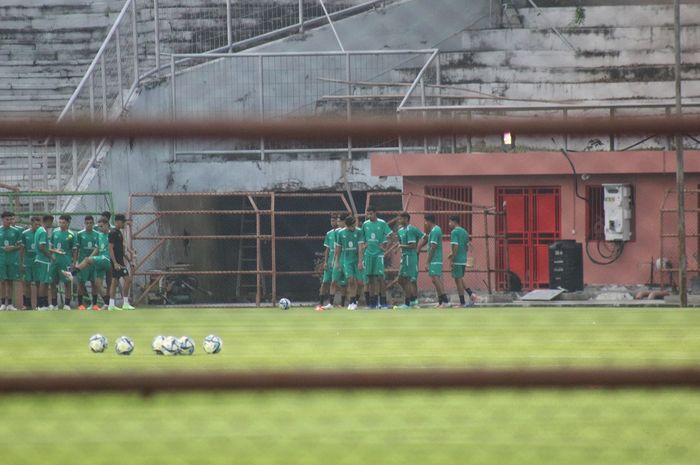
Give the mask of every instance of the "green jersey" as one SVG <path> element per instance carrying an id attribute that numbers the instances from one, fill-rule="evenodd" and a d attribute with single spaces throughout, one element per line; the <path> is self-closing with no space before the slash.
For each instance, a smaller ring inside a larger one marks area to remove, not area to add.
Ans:
<path id="1" fill-rule="evenodd" d="M 393 233 L 393 232 L 387 223 L 383 219 L 378 219 L 375 221 L 368 220 L 363 223 L 362 228 L 366 244 L 366 253 L 373 256 L 380 256 L 385 254 L 381 247 L 382 244 L 387 242 L 389 235 Z"/>
<path id="2" fill-rule="evenodd" d="M 414 226 L 410 224 L 404 227 L 399 228 L 398 232 L 399 242 L 401 245 L 416 244 L 424 235 L 424 233 Z M 402 255 L 417 255 L 417 248 L 402 248 Z"/>
<path id="3" fill-rule="evenodd" d="M 331 267 L 333 262 L 335 251 L 335 245 L 336 239 L 337 229 L 332 229 L 327 232 L 325 236 L 324 242 L 324 246 L 329 250 L 327 264 L 329 268 Z"/>
<path id="4" fill-rule="evenodd" d="M 428 251 L 433 245 L 437 246 L 430 262 L 433 263 L 443 263 L 442 238 L 442 232 L 441 228 L 436 224 L 431 230 L 428 237 Z"/>
<path id="5" fill-rule="evenodd" d="M 53 229 L 50 240 L 51 248 L 57 250 L 65 252 L 65 255 L 58 255 L 64 257 L 69 257 L 76 245 L 75 237 L 74 233 L 69 230 L 63 231 L 59 229 Z"/>
<path id="6" fill-rule="evenodd" d="M 9 227 L 0 227 L 0 264 L 19 264 L 19 249 L 11 252 L 5 252 L 4 247 L 9 246 L 16 246 L 21 244 L 21 232 L 16 228 L 11 226 Z"/>
<path id="7" fill-rule="evenodd" d="M 108 233 L 104 233 L 98 232 L 98 239 L 97 243 L 98 253 L 97 255 L 110 259 L 109 246 L 109 237 Z"/>
<path id="8" fill-rule="evenodd" d="M 336 244 L 340 245 L 341 251 L 340 259 L 342 263 L 358 263 L 358 254 L 359 244 L 364 243 L 364 237 L 362 229 L 356 228 L 352 231 L 346 228 L 344 228 L 337 233 Z"/>
<path id="9" fill-rule="evenodd" d="M 466 265 L 467 259 L 467 255 L 469 239 L 469 233 L 463 228 L 458 226 L 453 229 L 451 233 L 450 240 L 451 245 L 457 245 L 457 249 L 456 253 L 453 258 L 453 263 L 456 265 Z"/>
<path id="10" fill-rule="evenodd" d="M 79 252 L 79 260 L 81 261 L 85 258 L 91 255 L 98 246 L 99 232 L 93 229 L 93 230 L 89 232 L 84 229 L 77 233 L 75 244 Z"/>
<path id="11" fill-rule="evenodd" d="M 47 255 L 50 245 L 48 239 L 48 235 L 46 230 L 43 226 L 39 226 L 35 233 L 35 237 L 34 248 L 36 255 L 35 262 L 46 264 L 50 263 L 50 259 L 43 253 L 41 252 L 40 245 L 44 244 Z"/>
<path id="12" fill-rule="evenodd" d="M 36 231 L 31 231 L 33 229 L 29 228 L 22 232 L 22 236 L 21 243 L 24 249 L 24 264 L 30 264 L 34 262 L 36 258 L 36 246 L 35 241 Z"/>

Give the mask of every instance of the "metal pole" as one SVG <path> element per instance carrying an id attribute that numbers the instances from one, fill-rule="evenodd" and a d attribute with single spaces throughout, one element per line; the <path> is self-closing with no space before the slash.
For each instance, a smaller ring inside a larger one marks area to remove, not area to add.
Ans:
<path id="1" fill-rule="evenodd" d="M 323 0 L 318 0 L 321 6 L 328 21 L 329 25 L 342 52 L 346 52 L 345 51 L 344 47 L 336 30 L 333 22 L 327 10 Z"/>
<path id="2" fill-rule="evenodd" d="M 123 81 L 122 70 L 121 54 L 120 37 L 119 28 L 115 29 L 116 45 L 117 69 L 118 88 L 121 108 L 124 109 Z"/>
<path id="3" fill-rule="evenodd" d="M 261 302 L 261 281 L 262 277 L 261 273 L 262 266 L 261 245 L 261 241 L 260 237 L 261 233 L 261 220 L 260 213 L 256 211 L 256 307 L 259 307 Z"/>
<path id="4" fill-rule="evenodd" d="M 487 211 L 484 211 L 484 225 L 485 247 L 485 254 L 487 274 L 487 283 L 488 293 L 492 295 L 491 267 L 490 260 L 489 240 L 488 223 L 488 215 Z"/>
<path id="5" fill-rule="evenodd" d="M 564 146 L 565 150 L 568 150 L 568 141 L 569 141 L 567 132 L 564 135 Z M 565 121 L 568 120 L 568 111 L 569 110 L 565 109 L 563 111 L 563 117 Z"/>
<path id="6" fill-rule="evenodd" d="M 610 133 L 609 138 L 609 150 L 614 152 L 615 148 L 615 135 Z M 611 122 L 614 118 L 615 112 L 615 108 L 610 108 L 609 113 L 609 115 Z"/>
<path id="7" fill-rule="evenodd" d="M 435 59 L 436 75 L 436 82 L 437 86 L 436 90 L 437 94 L 437 105 L 440 106 L 442 105 L 441 92 L 441 67 L 440 60 L 439 56 Z M 442 153 L 442 137 L 438 137 L 437 144 L 437 153 Z M 438 118 L 442 118 L 442 112 L 438 112 Z"/>
<path id="8" fill-rule="evenodd" d="M 271 274 L 272 300 L 273 304 L 277 301 L 277 281 L 276 258 L 276 224 L 275 220 L 276 216 L 275 203 L 275 195 L 274 191 L 271 195 L 271 201 L 270 205 L 271 213 L 271 265 L 272 276 Z"/>
<path id="9" fill-rule="evenodd" d="M 105 64 L 106 62 L 104 52 L 101 58 L 101 74 L 102 96 L 102 111 L 103 121 L 107 121 L 107 92 L 106 73 Z"/>
<path id="10" fill-rule="evenodd" d="M 132 35 L 133 49 L 134 71 L 134 83 L 138 84 L 140 81 L 139 75 L 138 54 L 138 42 L 136 10 L 136 5 L 134 0 L 131 4 L 132 8 L 132 13 L 131 17 L 132 21 Z"/>
<path id="11" fill-rule="evenodd" d="M 678 218 L 677 222 L 679 267 L 679 285 L 680 303 L 681 307 L 686 307 L 688 303 L 687 286 L 686 228 L 685 225 L 685 197 L 683 135 L 678 133 L 675 138 L 676 146 L 676 188 L 678 199 Z M 682 92 L 681 83 L 681 41 L 680 8 L 680 0 L 674 0 L 674 38 L 675 60 L 674 72 L 675 78 L 675 107 L 677 116 L 681 116 L 682 112 L 681 99 Z"/>
<path id="12" fill-rule="evenodd" d="M 421 97 L 421 104 L 424 108 L 426 106 L 426 102 L 425 87 L 424 79 L 421 77 L 420 81 Z M 427 136 L 423 138 L 424 153 L 427 154 L 428 152 L 428 140 Z M 427 116 L 425 111 L 422 112 L 423 121 L 425 124 L 426 116 Z"/>
<path id="13" fill-rule="evenodd" d="M 160 71 L 160 39 L 159 16 L 159 9 L 158 0 L 153 0 L 154 16 L 154 22 L 155 58 L 156 75 L 159 77 Z"/>
<path id="14" fill-rule="evenodd" d="M 175 63 L 175 59 L 173 55 L 171 55 L 170 72 L 171 76 L 171 120 L 175 121 L 176 115 L 176 82 Z M 176 141 L 173 137 L 171 140 L 171 158 L 174 163 L 176 160 L 176 152 L 175 147 Z"/>
<path id="15" fill-rule="evenodd" d="M 260 122 L 264 122 L 264 111 L 265 107 L 264 102 L 264 77 L 263 56 L 259 54 L 258 59 L 258 77 L 259 79 L 258 84 L 259 90 L 258 94 L 259 100 Z M 260 141 L 260 157 L 261 161 L 265 161 L 265 140 L 261 136 Z"/>
<path id="16" fill-rule="evenodd" d="M 298 3 L 298 7 L 299 27 L 299 32 L 303 32 L 304 30 L 304 21 L 303 4 L 303 0 L 299 0 Z"/>
<path id="17" fill-rule="evenodd" d="M 78 159 L 77 148 L 77 139 L 74 138 L 72 141 L 72 159 L 73 181 L 73 186 L 76 191 L 78 187 L 78 162 L 77 157 Z M 72 115 L 72 119 L 75 120 L 75 107 L 72 107 L 71 110 Z"/>
<path id="18" fill-rule="evenodd" d="M 91 73 L 89 79 L 89 92 L 90 114 L 90 120 L 94 123 L 94 115 L 95 111 L 94 104 L 94 75 L 95 74 Z M 92 159 L 94 160 L 96 157 L 96 146 L 94 138 L 91 139 Z"/>
<path id="19" fill-rule="evenodd" d="M 227 27 L 227 44 L 229 48 L 229 53 L 233 42 L 232 19 L 232 13 L 231 0 L 226 0 Z"/>
<path id="20" fill-rule="evenodd" d="M 347 122 L 351 121 L 352 117 L 352 97 L 353 87 L 351 83 L 352 74 L 351 71 L 351 61 L 350 54 L 346 54 L 345 57 L 346 74 L 346 78 L 348 89 L 348 95 L 351 97 L 347 99 L 346 104 L 346 112 Z M 352 158 L 352 138 L 348 136 L 347 141 L 347 148 L 348 150 L 347 157 L 350 161 Z"/>

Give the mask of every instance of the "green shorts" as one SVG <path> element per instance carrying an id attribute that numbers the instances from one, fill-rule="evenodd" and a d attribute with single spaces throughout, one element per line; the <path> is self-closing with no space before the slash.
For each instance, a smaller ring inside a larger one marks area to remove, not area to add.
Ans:
<path id="1" fill-rule="evenodd" d="M 438 276 L 442 276 L 443 270 L 443 263 L 441 262 L 433 262 L 429 265 L 429 269 L 428 273 L 430 277 Z"/>
<path id="2" fill-rule="evenodd" d="M 336 268 L 335 267 L 332 271 L 332 282 L 333 282 L 340 286 L 346 286 L 347 282 L 347 280 L 341 265 L 340 269 Z"/>
<path id="3" fill-rule="evenodd" d="M 33 282 L 38 282 L 38 279 L 36 279 L 35 268 L 35 263 L 34 259 L 30 257 L 27 263 L 24 267 L 23 278 L 24 282 L 32 283 Z"/>
<path id="4" fill-rule="evenodd" d="M 33 268 L 34 281 L 43 284 L 52 284 L 51 269 L 51 264 L 43 262 L 35 261 Z"/>
<path id="5" fill-rule="evenodd" d="M 341 266 L 346 279 L 354 279 L 361 282 L 364 278 L 364 273 L 358 270 L 358 262 L 342 262 Z"/>
<path id="6" fill-rule="evenodd" d="M 401 256 L 401 260 L 399 272 L 399 277 L 408 279 L 413 282 L 416 282 L 418 278 L 418 256 L 413 254 L 405 254 Z"/>
<path id="7" fill-rule="evenodd" d="M 94 265 L 91 265 L 86 268 L 82 270 L 79 271 L 78 275 L 78 279 L 81 283 L 94 282 L 95 278 L 95 269 Z"/>
<path id="8" fill-rule="evenodd" d="M 465 273 L 466 265 L 464 264 L 453 264 L 452 271 L 452 277 L 455 278 L 460 278 L 464 277 Z"/>
<path id="9" fill-rule="evenodd" d="M 370 255 L 366 254 L 364 257 L 364 271 L 367 277 L 380 277 L 384 278 L 385 274 L 384 267 L 384 255 Z"/>
<path id="10" fill-rule="evenodd" d="M 0 281 L 15 281 L 19 280 L 20 276 L 19 269 L 19 265 L 14 263 L 2 263 L 0 266 Z"/>
<path id="11" fill-rule="evenodd" d="M 111 259 L 107 257 L 103 256 L 92 256 L 92 263 L 91 267 L 94 271 L 94 278 L 98 280 L 105 280 L 107 274 L 111 268 Z"/>
<path id="12" fill-rule="evenodd" d="M 50 269 L 51 282 L 55 284 L 62 282 L 67 284 L 71 280 L 64 275 L 63 274 L 64 271 L 70 271 L 71 265 L 71 261 L 69 257 L 59 256 L 52 262 Z"/>

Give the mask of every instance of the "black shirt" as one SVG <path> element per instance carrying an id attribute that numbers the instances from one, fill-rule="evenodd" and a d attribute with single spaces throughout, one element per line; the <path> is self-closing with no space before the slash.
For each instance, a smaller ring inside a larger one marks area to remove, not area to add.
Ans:
<path id="1" fill-rule="evenodd" d="M 118 228 L 114 228 L 110 230 L 108 237 L 109 243 L 113 245 L 114 255 L 117 263 L 122 266 L 125 266 L 124 257 L 124 241 L 122 232 Z"/>

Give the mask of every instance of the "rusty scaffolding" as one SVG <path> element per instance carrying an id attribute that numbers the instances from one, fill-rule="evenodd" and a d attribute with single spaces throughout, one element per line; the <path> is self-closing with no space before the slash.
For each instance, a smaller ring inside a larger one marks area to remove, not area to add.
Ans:
<path id="1" fill-rule="evenodd" d="M 319 269 L 305 269 L 301 266 L 291 270 L 280 270 L 277 261 L 277 246 L 284 242 L 314 241 L 320 245 L 324 241 L 326 230 L 318 234 L 292 235 L 280 234 L 279 219 L 292 216 L 328 216 L 333 213 L 352 214 L 351 204 L 345 194 L 340 192 L 314 193 L 238 192 L 184 193 L 132 193 L 129 199 L 129 228 L 128 239 L 131 249 L 137 251 L 133 276 L 150 278 L 135 301 L 140 302 L 158 285 L 160 278 L 168 276 L 230 276 L 239 278 L 243 276 L 254 276 L 255 303 L 258 307 L 268 295 L 272 302 L 277 302 L 278 280 L 288 276 L 319 276 Z M 502 282 L 501 278 L 494 279 L 494 275 L 501 276 L 506 270 L 494 266 L 496 241 L 507 241 L 506 235 L 500 236 L 489 231 L 495 231 L 495 226 L 489 226 L 490 220 L 504 214 L 493 208 L 440 197 L 413 193 L 389 192 L 367 192 L 366 207 L 385 198 L 401 199 L 402 210 L 379 209 L 390 225 L 395 223 L 401 211 L 408 211 L 411 215 L 436 214 L 470 214 L 474 219 L 478 215 L 483 218 L 483 233 L 470 235 L 472 243 L 479 241 L 484 244 L 485 261 L 478 267 L 468 266 L 467 273 L 486 275 L 484 283 L 491 294 L 494 282 Z M 237 266 L 221 270 L 207 269 L 151 269 L 157 253 L 173 241 L 234 241 L 254 243 L 254 268 L 242 269 L 240 260 Z M 224 216 L 254 219 L 254 231 L 237 234 L 214 234 L 176 233 L 169 231 L 168 222 L 171 218 L 189 216 Z M 285 199 L 323 199 L 338 206 L 334 209 L 285 210 L 280 204 Z M 210 208 L 182 208 L 185 200 L 214 199 L 242 200 L 241 207 L 236 209 Z M 424 208 L 414 207 L 415 199 L 431 199 L 454 205 L 454 209 L 428 211 Z M 387 253 L 388 257 L 398 255 L 398 244 L 392 243 Z M 398 274 L 398 267 L 387 267 L 388 276 Z M 265 279 L 269 280 L 270 288 L 266 290 Z M 269 257 L 263 260 L 263 251 Z M 366 215 L 358 214 L 360 220 Z M 391 263 L 399 262 L 389 258 Z"/>
<path id="2" fill-rule="evenodd" d="M 658 272 L 660 288 L 670 287 L 673 291 L 677 290 L 678 284 L 679 263 L 678 254 L 678 210 L 676 189 L 667 189 L 660 210 L 660 226 L 659 257 L 655 260 L 652 256 L 651 269 L 651 282 L 654 283 L 654 273 Z M 687 258 L 687 272 L 689 277 L 700 276 L 700 189 L 685 189 L 686 254 Z"/>

